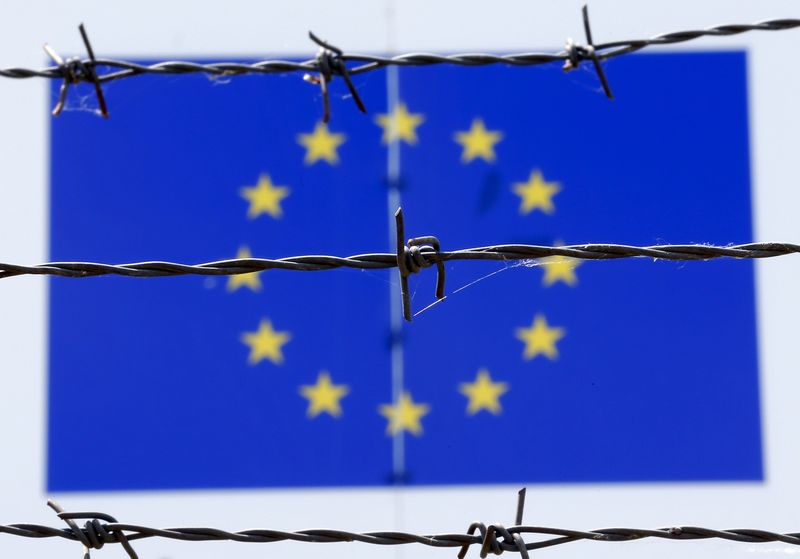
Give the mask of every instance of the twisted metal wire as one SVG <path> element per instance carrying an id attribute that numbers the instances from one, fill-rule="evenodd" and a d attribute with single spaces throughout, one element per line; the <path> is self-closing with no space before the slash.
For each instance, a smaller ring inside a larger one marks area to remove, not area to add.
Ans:
<path id="1" fill-rule="evenodd" d="M 30 266 L 0 262 L 0 279 L 22 275 L 42 275 L 81 278 L 106 275 L 137 277 L 157 277 L 190 275 L 213 276 L 226 276 L 259 272 L 276 269 L 311 272 L 344 268 L 373 270 L 395 268 L 399 270 L 404 316 L 409 322 L 412 316 L 408 283 L 409 276 L 431 266 L 437 266 L 436 298 L 445 298 L 445 262 L 470 260 L 511 262 L 553 257 L 587 260 L 604 260 L 642 257 L 665 260 L 708 260 L 720 258 L 755 259 L 783 256 L 800 252 L 799 244 L 767 242 L 722 246 L 699 244 L 636 246 L 613 244 L 589 244 L 558 246 L 515 244 L 494 245 L 442 252 L 438 238 L 431 236 L 411 238 L 404 244 L 404 226 L 402 209 L 398 209 L 395 215 L 397 235 L 397 253 L 365 253 L 345 257 L 326 255 L 303 255 L 275 259 L 253 258 L 239 258 L 203 263 L 195 265 L 160 261 L 151 261 L 121 264 L 111 264 L 91 262 L 53 262 Z"/>
<path id="2" fill-rule="evenodd" d="M 497 245 L 450 251 L 438 251 L 429 246 L 415 247 L 406 246 L 402 257 L 410 269 L 427 267 L 443 262 L 469 260 L 476 261 L 522 261 L 550 257 L 564 257 L 586 260 L 602 260 L 644 257 L 665 260 L 709 260 L 721 258 L 761 259 L 800 253 L 800 245 L 787 243 L 763 242 L 725 246 L 703 245 L 668 245 L 636 246 L 613 244 L 590 244 L 561 246 L 521 245 Z M 35 265 L 0 263 L 0 279 L 21 275 L 42 275 L 78 278 L 108 275 L 136 277 L 155 277 L 188 275 L 225 276 L 259 272 L 276 269 L 299 271 L 320 271 L 340 268 L 363 269 L 386 269 L 398 267 L 396 255 L 391 253 L 367 253 L 344 257 L 325 255 L 304 255 L 276 259 L 254 258 L 239 258 L 209 262 L 194 265 L 162 261 L 150 261 L 121 264 L 110 264 L 91 262 L 53 262 Z M 417 266 L 408 262 L 413 258 Z"/>
<path id="3" fill-rule="evenodd" d="M 49 505 L 68 526 L 64 529 L 35 524 L 20 524 L 0 525 L 0 533 L 27 538 L 51 538 L 56 537 L 82 543 L 87 559 L 90 549 L 100 549 L 107 544 L 120 543 L 132 559 L 138 558 L 130 542 L 141 539 L 156 538 L 184 541 L 231 541 L 247 543 L 270 543 L 288 541 L 307 543 L 357 542 L 386 546 L 416 544 L 442 548 L 460 548 L 458 558 L 463 559 L 471 546 L 479 546 L 481 558 L 485 558 L 489 553 L 518 552 L 525 559 L 530 551 L 583 540 L 609 542 L 626 542 L 649 538 L 672 540 L 696 540 L 715 539 L 754 544 L 777 542 L 800 546 L 800 532 L 781 533 L 757 529 L 735 529 L 721 530 L 692 526 L 681 526 L 652 529 L 626 528 L 612 528 L 587 531 L 539 526 L 521 525 L 525 494 L 524 489 L 519 492 L 516 520 L 518 524 L 507 528 L 500 524 L 471 523 L 466 533 L 420 534 L 390 531 L 382 531 L 361 533 L 332 529 L 314 529 L 295 531 L 264 529 L 253 529 L 234 532 L 210 527 L 156 528 L 118 522 L 113 516 L 98 512 L 65 512 L 56 502 L 48 501 Z M 531 542 L 524 541 L 525 536 L 553 536 Z M 74 520 L 87 520 L 81 528 Z"/>
<path id="4" fill-rule="evenodd" d="M 721 37 L 756 31 L 781 31 L 800 27 L 800 19 L 777 19 L 751 24 L 728 24 L 702 29 L 666 33 L 649 38 L 607 42 L 597 44 L 593 42 L 587 7 L 582 10 L 586 44 L 579 44 L 569 39 L 564 50 L 556 53 L 531 52 L 500 55 L 487 53 L 472 53 L 445 55 L 430 53 L 410 53 L 388 56 L 347 53 L 309 32 L 309 38 L 321 48 L 314 58 L 299 62 L 280 60 L 263 60 L 253 63 L 219 62 L 204 64 L 187 61 L 165 61 L 147 65 L 126 61 L 96 57 L 82 23 L 79 29 L 88 54 L 87 59 L 73 58 L 63 61 L 49 46 L 45 49 L 56 65 L 42 69 L 16 68 L 0 69 L 0 77 L 16 79 L 43 78 L 63 80 L 59 100 L 53 113 L 56 117 L 63 107 L 67 86 L 85 81 L 94 84 L 103 117 L 108 116 L 100 84 L 146 74 L 167 75 L 200 73 L 213 77 L 226 77 L 250 74 L 281 74 L 297 72 L 305 73 L 306 80 L 321 86 L 324 105 L 323 119 L 326 123 L 329 118 L 328 84 L 337 75 L 344 79 L 354 101 L 361 112 L 367 111 L 350 77 L 390 66 L 426 66 L 444 64 L 469 67 L 490 65 L 531 66 L 561 62 L 565 70 L 574 70 L 584 61 L 592 61 L 607 97 L 614 98 L 600 62 L 650 47 L 682 43 L 704 37 Z"/>
<path id="5" fill-rule="evenodd" d="M 171 75 L 201 73 L 213 76 L 235 76 L 249 74 L 279 74 L 296 72 L 319 73 L 322 67 L 317 57 L 300 62 L 277 60 L 264 60 L 252 63 L 219 62 L 204 64 L 186 61 L 166 61 L 148 65 L 113 59 L 97 58 L 93 65 L 113 71 L 98 76 L 99 81 L 103 83 L 145 74 Z M 521 53 L 500 55 L 487 53 L 443 55 L 431 53 L 409 53 L 388 57 L 384 56 L 350 53 L 341 53 L 341 61 L 361 63 L 348 69 L 351 76 L 391 66 L 425 66 L 443 64 L 462 66 L 482 66 L 500 64 L 516 66 L 532 66 L 557 62 L 563 63 L 570 60 L 570 52 L 565 50 L 557 53 Z M 675 44 L 711 36 L 717 37 L 730 36 L 753 31 L 781 31 L 800 27 L 800 19 L 785 18 L 750 24 L 727 24 L 703 29 L 665 33 L 651 38 L 608 42 L 593 45 L 599 59 L 605 60 L 638 51 L 648 47 Z M 42 69 L 12 68 L 0 69 L 0 77 L 19 79 L 38 78 L 64 79 L 64 70 L 57 65 Z M 92 64 L 88 58 L 83 64 Z"/>

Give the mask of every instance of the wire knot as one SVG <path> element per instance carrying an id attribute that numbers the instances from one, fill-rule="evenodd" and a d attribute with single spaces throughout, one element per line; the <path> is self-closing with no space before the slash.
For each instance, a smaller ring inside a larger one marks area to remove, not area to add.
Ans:
<path id="1" fill-rule="evenodd" d="M 577 69 L 583 61 L 591 60 L 603 88 L 605 94 L 609 99 L 613 99 L 613 94 L 606 76 L 601 64 L 599 56 L 593 42 L 588 12 L 588 8 L 585 4 L 582 9 L 584 28 L 586 39 L 586 45 L 577 44 L 570 38 L 567 39 L 565 50 L 566 54 L 566 59 L 562 68 L 565 72 Z"/>
<path id="2" fill-rule="evenodd" d="M 67 84 L 77 84 L 81 82 L 93 82 L 93 70 L 90 62 L 85 62 L 78 57 L 73 57 L 65 60 L 59 66 L 59 71 Z"/>
<path id="3" fill-rule="evenodd" d="M 44 44 L 44 50 L 57 66 L 59 73 L 63 79 L 57 102 L 52 112 L 53 116 L 59 116 L 65 105 L 69 86 L 83 82 L 93 83 L 101 114 L 105 119 L 109 116 L 100 81 L 96 71 L 97 61 L 83 24 L 79 24 L 79 28 L 88 56 L 88 60 L 83 60 L 78 57 L 63 59 L 48 45 Z"/>
<path id="4" fill-rule="evenodd" d="M 517 508 L 515 519 L 516 526 L 508 530 L 502 524 L 492 524 L 487 527 L 483 522 L 473 522 L 469 527 L 467 533 L 474 536 L 476 530 L 480 533 L 481 543 L 480 558 L 485 559 L 489 553 L 499 555 L 506 551 L 518 551 L 523 559 L 529 559 L 528 549 L 524 540 L 517 530 L 522 523 L 526 493 L 526 489 L 522 488 L 518 493 Z M 458 559 L 464 559 L 472 543 L 465 543 L 457 554 Z"/>
<path id="5" fill-rule="evenodd" d="M 422 269 L 432 266 L 438 263 L 434 260 L 429 260 L 425 254 L 431 254 L 431 251 L 438 252 L 438 248 L 427 244 L 416 244 L 428 238 L 416 238 L 414 239 L 409 239 L 408 243 L 404 248 L 404 260 L 406 270 L 411 274 L 417 273 Z M 435 244 L 438 246 L 438 239 Z"/>
<path id="6" fill-rule="evenodd" d="M 478 530 L 481 543 L 480 558 L 485 559 L 489 553 L 496 555 L 500 555 L 507 550 L 512 550 L 517 551 L 522 555 L 523 559 L 529 559 L 528 551 L 524 541 L 519 533 L 510 531 L 500 524 L 492 524 L 487 527 L 483 522 L 474 522 L 469 526 L 467 534 L 472 535 Z M 471 544 L 466 542 L 462 547 L 457 556 L 460 559 L 464 559 Z M 498 535 L 503 538 L 498 540 Z"/>
<path id="7" fill-rule="evenodd" d="M 510 531 L 500 524 L 492 524 L 487 527 L 486 531 L 483 535 L 484 540 L 482 546 L 480 556 L 484 558 L 491 552 L 497 555 L 501 554 L 506 550 L 511 550 L 518 551 L 524 559 L 529 559 L 529 554 L 525 542 L 519 533 Z M 498 540 L 497 535 L 501 536 L 502 540 Z"/>
<path id="8" fill-rule="evenodd" d="M 334 76 L 343 76 L 347 71 L 346 65 L 341 50 L 332 50 L 336 47 L 321 47 L 316 57 L 320 75 L 330 82 Z"/>
<path id="9" fill-rule="evenodd" d="M 594 60 L 596 54 L 594 46 L 590 45 L 582 45 L 575 42 L 572 38 L 568 38 L 565 47 L 567 58 L 562 68 L 565 71 L 570 71 L 578 68 L 583 61 L 590 60 Z"/>
<path id="10" fill-rule="evenodd" d="M 445 267 L 440 255 L 440 244 L 438 238 L 431 236 L 418 237 L 409 239 L 406 245 L 404 241 L 404 226 L 402 209 L 398 208 L 395 214 L 396 224 L 397 245 L 396 259 L 400 277 L 403 312 L 405 320 L 412 321 L 412 316 L 408 280 L 408 276 L 430 266 L 437 265 L 437 282 L 435 295 L 437 299 L 443 299 L 445 286 Z"/>
<path id="11" fill-rule="evenodd" d="M 65 512 L 59 504 L 52 500 L 48 500 L 47 505 L 57 513 L 59 518 L 67 524 L 74 538 L 82 544 L 84 549 L 84 559 L 90 559 L 90 549 L 100 550 L 106 543 L 117 543 L 121 544 L 131 559 L 138 559 L 138 555 L 132 547 L 124 531 L 117 529 L 110 530 L 107 523 L 117 523 L 117 519 L 105 513 L 91 512 L 77 512 L 73 513 Z M 85 526 L 81 529 L 75 521 L 77 519 L 87 519 Z"/>
<path id="12" fill-rule="evenodd" d="M 309 31 L 309 38 L 321 47 L 316 57 L 316 65 L 319 73 L 319 77 L 307 74 L 303 77 L 308 82 L 320 85 L 323 98 L 323 122 L 328 123 L 330 119 L 330 107 L 328 85 L 336 75 L 343 78 L 351 95 L 359 110 L 363 113 L 367 112 L 366 108 L 351 79 L 346 63 L 346 58 L 342 50 L 319 38 L 313 32 Z"/>
<path id="13" fill-rule="evenodd" d="M 472 536 L 477 531 L 480 535 L 481 548 L 480 555 L 484 559 L 488 553 L 498 555 L 502 554 L 504 550 L 501 546 L 495 534 L 496 530 L 494 524 L 488 528 L 484 522 L 473 522 L 469 527 L 467 533 Z M 460 559 L 464 559 L 471 544 L 468 543 L 463 545 L 457 556 Z"/>
<path id="14" fill-rule="evenodd" d="M 117 543 L 119 542 L 117 534 L 108 531 L 103 523 L 98 519 L 86 520 L 83 531 L 89 541 L 90 545 L 88 547 L 91 549 L 100 549 L 107 543 Z"/>

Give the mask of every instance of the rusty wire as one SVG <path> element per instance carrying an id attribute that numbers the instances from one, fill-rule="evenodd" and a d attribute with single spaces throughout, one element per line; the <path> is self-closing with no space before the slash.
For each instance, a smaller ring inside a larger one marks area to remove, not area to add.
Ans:
<path id="1" fill-rule="evenodd" d="M 757 529 L 735 529 L 721 530 L 692 526 L 679 526 L 651 529 L 627 528 L 610 528 L 589 531 L 526 525 L 522 524 L 525 493 L 524 489 L 519 492 L 515 524 L 507 528 L 497 523 L 472 522 L 465 533 L 419 534 L 391 531 L 383 531 L 360 533 L 334 529 L 312 529 L 297 531 L 266 529 L 252 529 L 233 532 L 221 529 L 204 527 L 158 528 L 118 522 L 113 516 L 98 512 L 65 512 L 56 502 L 48 501 L 48 505 L 56 511 L 59 518 L 67 523 L 67 529 L 35 524 L 18 524 L 0 525 L 0 533 L 27 538 L 61 538 L 82 543 L 86 559 L 91 549 L 100 549 L 107 544 L 121 543 L 131 559 L 138 557 L 130 542 L 142 539 L 157 538 L 185 541 L 231 541 L 249 543 L 270 543 L 288 541 L 307 543 L 358 542 L 386 546 L 417 544 L 441 548 L 459 548 L 458 559 L 463 559 L 471 546 L 480 547 L 480 557 L 484 558 L 490 553 L 499 555 L 507 551 L 520 553 L 523 559 L 529 559 L 528 551 L 584 540 L 600 542 L 628 542 L 648 538 L 671 540 L 695 540 L 718 539 L 734 542 L 754 544 L 777 542 L 800 546 L 800 532 L 781 533 Z M 535 541 L 525 541 L 526 536 L 553 536 Z M 75 520 L 87 520 L 81 528 Z"/>
<path id="2" fill-rule="evenodd" d="M 56 65 L 44 69 L 14 68 L 0 69 L 0 77 L 17 79 L 44 78 L 63 80 L 59 100 L 52 113 L 57 116 L 62 109 L 68 86 L 83 82 L 93 84 L 103 116 L 109 116 L 100 84 L 146 74 L 167 75 L 200 73 L 213 77 L 228 77 L 249 74 L 279 74 L 303 72 L 307 81 L 320 85 L 323 98 L 323 119 L 326 123 L 330 116 L 328 92 L 330 82 L 336 75 L 343 78 L 358 109 L 366 113 L 366 108 L 350 77 L 390 66 L 426 66 L 444 64 L 473 67 L 491 65 L 532 66 L 562 62 L 564 71 L 576 69 L 585 61 L 591 61 L 607 97 L 614 98 L 608 80 L 600 63 L 605 60 L 632 53 L 648 47 L 681 43 L 704 37 L 723 37 L 754 31 L 780 31 L 800 27 L 800 19 L 776 19 L 753 24 L 727 24 L 704 29 L 672 32 L 645 39 L 624 40 L 595 44 L 593 39 L 586 5 L 582 9 L 585 44 L 580 44 L 568 39 L 564 50 L 556 53 L 542 53 L 532 52 L 500 55 L 488 53 L 478 53 L 445 55 L 430 53 L 411 53 L 389 56 L 348 53 L 311 33 L 308 37 L 321 48 L 314 58 L 299 62 L 280 60 L 262 60 L 254 63 L 218 62 L 207 64 L 185 61 L 164 61 L 149 65 L 113 59 L 96 58 L 83 25 L 79 28 L 88 55 L 87 59 L 75 58 L 64 60 L 49 47 L 45 49 Z"/>
<path id="3" fill-rule="evenodd" d="M 589 260 L 602 260 L 643 257 L 664 260 L 708 260 L 721 258 L 752 259 L 768 258 L 800 253 L 800 244 L 765 242 L 723 246 L 696 244 L 638 246 L 614 244 L 589 244 L 558 246 L 507 244 L 469 248 L 452 251 L 441 251 L 438 239 L 432 236 L 410 238 L 404 245 L 404 227 L 402 210 L 398 209 L 395 215 L 397 232 L 397 253 L 367 253 L 344 257 L 325 255 L 302 255 L 275 259 L 253 258 L 237 258 L 193 265 L 172 262 L 152 261 L 121 264 L 112 264 L 88 262 L 53 262 L 30 266 L 0 262 L 0 279 L 20 275 L 41 275 L 80 278 L 107 275 L 146 277 L 181 276 L 185 275 L 224 276 L 252 273 L 276 269 L 296 271 L 322 271 L 340 268 L 363 269 L 378 269 L 399 268 L 405 320 L 412 320 L 408 283 L 409 276 L 431 266 L 437 266 L 436 298 L 445 298 L 445 262 L 469 260 L 510 262 L 555 257 Z"/>

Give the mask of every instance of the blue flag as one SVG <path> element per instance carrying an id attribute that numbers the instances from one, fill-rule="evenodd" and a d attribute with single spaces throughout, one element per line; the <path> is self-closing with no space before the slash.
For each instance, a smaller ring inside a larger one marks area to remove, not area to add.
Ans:
<path id="1" fill-rule="evenodd" d="M 90 490 L 423 484 L 762 480 L 763 476 L 753 267 L 750 261 L 668 262 L 647 260 L 590 261 L 551 258 L 525 262 L 448 262 L 446 299 L 435 304 L 433 269 L 411 277 L 415 320 L 397 330 L 397 270 L 268 271 L 229 277 L 52 279 L 50 302 L 50 361 L 47 486 L 52 491 Z M 407 236 L 437 235 L 445 250 L 504 243 L 571 244 L 745 243 L 752 240 L 746 64 L 743 52 L 634 55 L 607 64 L 617 101 L 605 100 L 589 72 L 565 76 L 551 68 L 402 68 L 388 84 L 385 72 L 358 75 L 355 82 L 371 114 L 360 115 L 335 81 L 331 123 L 320 123 L 320 94 L 295 77 L 239 77 L 217 86 L 201 76 L 141 76 L 108 87 L 109 121 L 68 112 L 51 124 L 51 259 L 124 263 L 151 259 L 195 263 L 249 256 L 272 258 L 306 254 L 348 255 L 392 250 L 394 203 L 404 204 Z"/>

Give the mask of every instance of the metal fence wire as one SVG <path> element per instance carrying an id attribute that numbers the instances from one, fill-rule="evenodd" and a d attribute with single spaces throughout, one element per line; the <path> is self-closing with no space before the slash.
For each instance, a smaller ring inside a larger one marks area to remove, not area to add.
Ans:
<path id="1" fill-rule="evenodd" d="M 437 269 L 436 299 L 445 299 L 445 262 L 470 260 L 511 262 L 554 257 L 590 260 L 603 260 L 642 257 L 665 260 L 708 260 L 720 258 L 757 259 L 800 253 L 800 244 L 767 242 L 725 246 L 716 246 L 704 244 L 637 246 L 613 244 L 590 244 L 559 246 L 516 244 L 494 245 L 442 252 L 437 236 L 414 237 L 404 243 L 404 222 L 402 209 L 398 209 L 395 215 L 397 238 L 396 253 L 369 253 L 350 256 L 306 255 L 275 259 L 253 258 L 239 258 L 192 265 L 172 262 L 153 261 L 122 264 L 112 264 L 85 262 L 54 262 L 30 266 L 0 263 L 0 278 L 22 275 L 48 275 L 77 278 L 110 275 L 141 277 L 156 277 L 190 275 L 219 276 L 244 274 L 276 269 L 296 271 L 321 271 L 339 268 L 372 269 L 398 268 L 404 315 L 408 322 L 412 317 L 408 276 L 435 265 Z"/>
<path id="2" fill-rule="evenodd" d="M 662 34 L 653 38 L 594 43 L 587 8 L 583 8 L 585 45 L 568 40 L 565 49 L 559 53 L 479 54 L 442 55 L 427 53 L 410 53 L 390 57 L 348 53 L 309 32 L 310 38 L 321 48 L 315 57 L 302 62 L 264 60 L 250 64 L 227 62 L 205 64 L 183 61 L 166 61 L 148 65 L 96 57 L 83 24 L 79 27 L 88 57 L 62 59 L 51 47 L 44 48 L 56 65 L 44 69 L 0 68 L 0 77 L 17 79 L 44 78 L 63 81 L 53 115 L 62 112 L 69 86 L 80 83 L 93 84 L 102 116 L 109 116 L 102 88 L 103 83 L 148 74 L 165 75 L 201 73 L 214 77 L 302 72 L 306 80 L 322 87 L 324 122 L 330 117 L 328 89 L 331 79 L 342 77 L 361 113 L 367 111 L 350 77 L 390 66 L 424 66 L 447 64 L 472 67 L 499 64 L 523 67 L 562 62 L 564 70 L 571 70 L 590 60 L 609 99 L 614 96 L 600 62 L 653 46 L 676 44 L 704 37 L 730 36 L 752 31 L 779 31 L 800 27 L 800 19 L 778 19 L 752 24 L 734 24 Z M 61 538 L 82 543 L 87 558 L 90 550 L 118 542 L 132 559 L 138 558 L 130 542 L 148 537 L 187 541 L 230 541 L 260 543 L 287 541 L 310 543 L 355 542 L 377 545 L 420 544 L 433 547 L 459 548 L 458 559 L 463 559 L 470 547 L 478 545 L 482 559 L 490 553 L 517 552 L 527 559 L 529 551 L 579 541 L 625 542 L 648 538 L 675 540 L 719 539 L 752 544 L 771 542 L 800 545 L 800 533 L 779 533 L 755 529 L 719 530 L 690 526 L 650 529 L 616 528 L 587 531 L 522 525 L 525 492 L 519 492 L 515 525 L 507 528 L 500 524 L 472 523 L 465 533 L 422 534 L 388 531 L 360 533 L 327 529 L 292 531 L 257 529 L 234 532 L 213 528 L 155 528 L 118 522 L 113 516 L 99 512 L 66 512 L 53 500 L 47 503 L 67 525 L 66 529 L 33 524 L 0 525 L 0 533 L 27 538 Z M 298 271 L 319 271 L 340 268 L 375 269 L 398 268 L 406 320 L 412 319 L 407 276 L 435 265 L 438 273 L 436 297 L 445 297 L 445 262 L 468 260 L 515 261 L 552 257 L 599 260 L 638 257 L 672 260 L 706 260 L 725 257 L 749 259 L 781 256 L 800 252 L 800 245 L 787 243 L 753 243 L 729 246 L 693 245 L 632 246 L 612 244 L 587 244 L 556 247 L 512 244 L 484 246 L 444 252 L 434 236 L 414 237 L 405 242 L 402 210 L 396 213 L 397 253 L 371 253 L 348 256 L 306 255 L 275 259 L 251 258 L 225 260 L 194 265 L 155 261 L 113 265 L 88 262 L 55 262 L 31 266 L 0 263 L 0 278 L 22 275 L 49 275 L 78 278 L 110 274 L 139 277 L 190 275 L 236 275 L 275 269 Z M 532 535 L 546 538 L 535 541 L 524 540 Z M 77 520 L 86 520 L 82 527 Z"/>
<path id="3" fill-rule="evenodd" d="M 529 551 L 580 541 L 609 542 L 629 542 L 647 538 L 655 538 L 676 541 L 715 539 L 752 544 L 779 542 L 791 545 L 800 545 L 800 532 L 783 534 L 759 529 L 739 529 L 721 530 L 692 526 L 679 526 L 653 529 L 613 528 L 585 531 L 580 530 L 522 525 L 526 489 L 522 489 L 518 495 L 517 510 L 514 525 L 507 528 L 500 524 L 471 523 L 465 533 L 423 534 L 389 531 L 358 533 L 332 529 L 309 529 L 295 532 L 269 529 L 253 529 L 235 532 L 205 527 L 166 528 L 162 529 L 118 522 L 113 516 L 99 512 L 66 512 L 52 500 L 47 503 L 69 527 L 58 528 L 34 524 L 20 524 L 0 525 L 0 533 L 27 538 L 60 538 L 80 542 L 84 548 L 84 559 L 89 559 L 89 549 L 100 549 L 106 544 L 121 544 L 131 559 L 139 559 L 130 542 L 141 539 L 156 538 L 194 542 L 203 541 L 230 541 L 248 543 L 270 543 L 288 541 L 309 543 L 357 542 L 382 546 L 417 544 L 440 548 L 459 548 L 457 559 L 464 559 L 471 546 L 479 546 L 481 559 L 485 559 L 489 553 L 499 555 L 507 551 L 520 553 L 522 559 L 529 559 Z M 553 536 L 533 542 L 524 540 L 528 536 Z M 86 520 L 82 528 L 76 520 Z"/>
<path id="4" fill-rule="evenodd" d="M 591 61 L 607 97 L 613 98 L 611 87 L 601 64 L 605 60 L 629 54 L 653 46 L 677 44 L 705 37 L 725 37 L 753 31 L 780 31 L 800 27 L 800 19 L 777 19 L 751 24 L 726 24 L 698 30 L 690 30 L 666 33 L 651 38 L 594 43 L 587 6 L 582 9 L 585 45 L 568 38 L 564 50 L 556 53 L 540 53 L 534 52 L 498 55 L 489 53 L 478 53 L 447 55 L 428 53 L 410 53 L 393 56 L 384 56 L 349 53 L 309 32 L 310 39 L 320 47 L 316 57 L 300 62 L 277 60 L 264 60 L 252 63 L 222 62 L 203 64 L 186 61 L 165 61 L 147 65 L 113 59 L 97 58 L 84 26 L 80 25 L 79 30 L 87 52 L 87 58 L 63 58 L 46 44 L 44 49 L 56 65 L 44 69 L 14 68 L 0 69 L 0 77 L 17 79 L 42 78 L 62 80 L 62 86 L 53 113 L 57 117 L 64 107 L 69 86 L 83 82 L 93 84 L 97 96 L 100 112 L 105 118 L 109 115 L 101 84 L 147 74 L 167 75 L 200 73 L 213 77 L 229 77 L 250 74 L 280 74 L 303 72 L 305 80 L 320 86 L 323 99 L 323 121 L 327 123 L 330 117 L 329 84 L 334 77 L 342 77 L 357 107 L 364 114 L 367 110 L 350 76 L 393 66 L 427 66 L 445 64 L 470 67 L 491 65 L 532 66 L 561 62 L 565 71 L 577 69 L 583 61 Z"/>

